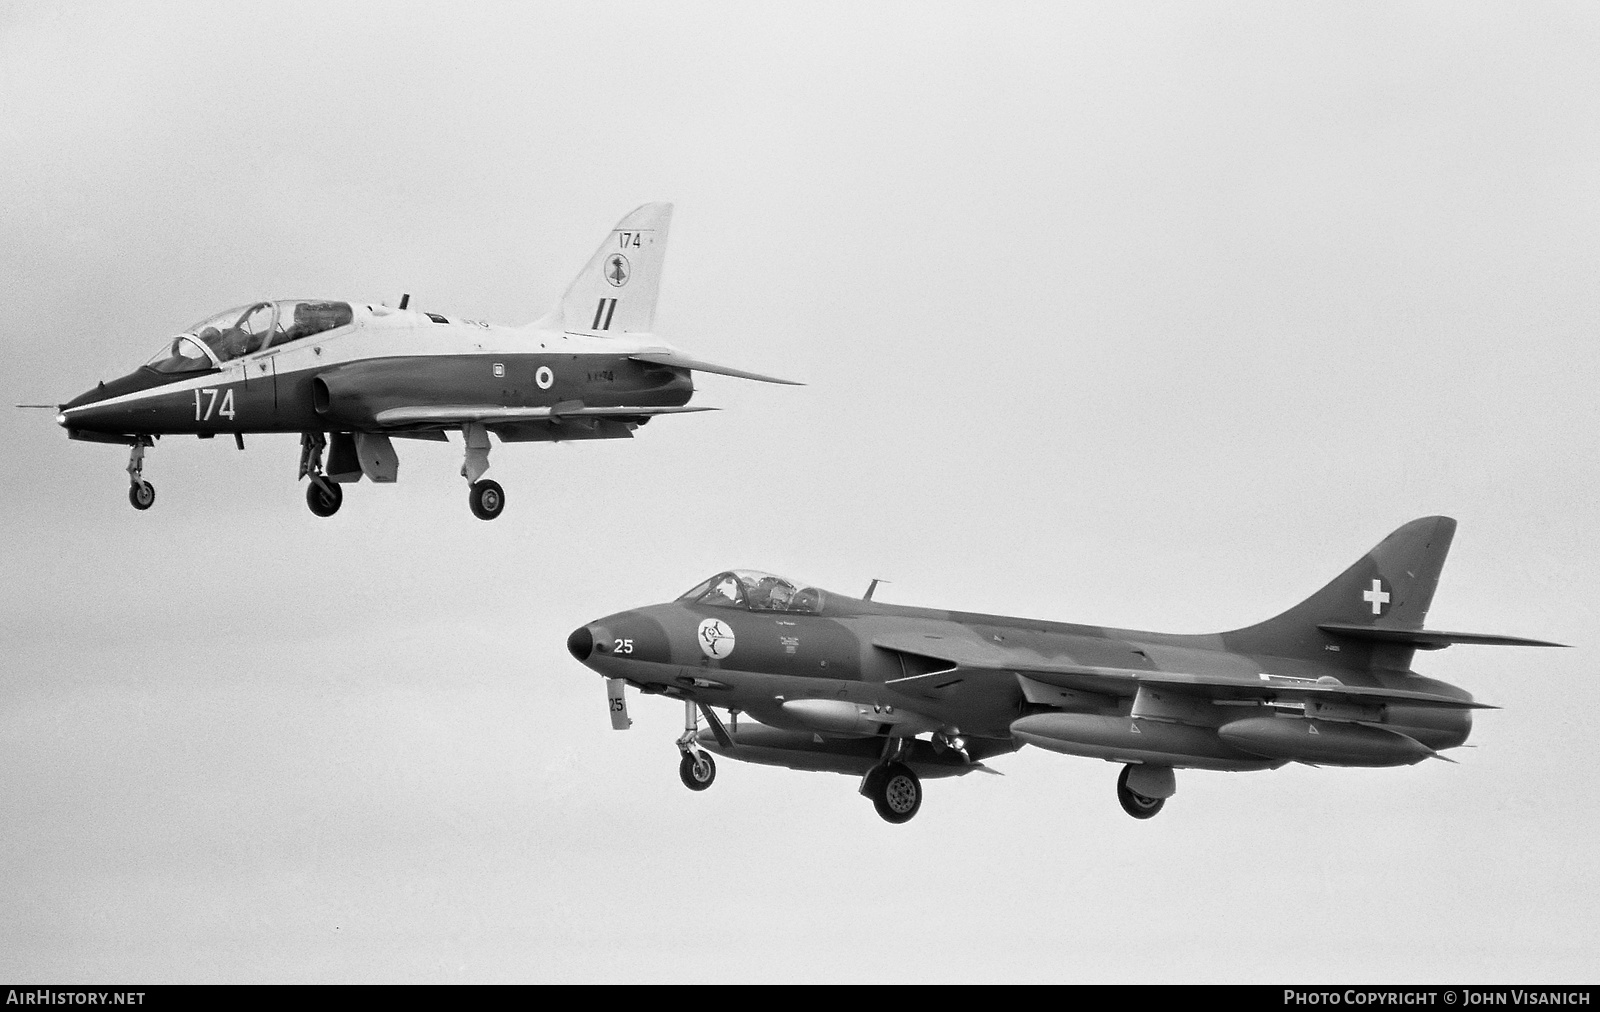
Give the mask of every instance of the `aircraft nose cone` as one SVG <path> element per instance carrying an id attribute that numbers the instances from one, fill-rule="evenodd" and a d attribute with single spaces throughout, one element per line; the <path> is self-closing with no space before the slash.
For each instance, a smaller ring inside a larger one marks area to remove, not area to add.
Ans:
<path id="1" fill-rule="evenodd" d="M 569 636 L 567 642 L 567 648 L 574 658 L 580 662 L 586 662 L 593 651 L 594 645 L 594 637 L 588 625 L 575 629 Z"/>

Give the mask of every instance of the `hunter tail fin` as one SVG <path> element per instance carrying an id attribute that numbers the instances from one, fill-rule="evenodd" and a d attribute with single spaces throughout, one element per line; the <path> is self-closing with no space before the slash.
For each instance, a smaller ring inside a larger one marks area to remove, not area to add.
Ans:
<path id="1" fill-rule="evenodd" d="M 1399 643 L 1421 630 L 1456 529 L 1456 520 L 1436 515 L 1415 520 L 1397 529 L 1332 581 L 1305 600 L 1270 620 L 1223 635 L 1235 649 L 1276 655 L 1326 658 L 1332 626 L 1343 636 L 1371 640 L 1394 639 Z"/>
<path id="2" fill-rule="evenodd" d="M 643 204 L 620 220 L 567 289 L 559 304 L 532 325 L 538 328 L 599 335 L 649 332 L 653 329 L 655 308 L 666 251 L 672 203 Z"/>

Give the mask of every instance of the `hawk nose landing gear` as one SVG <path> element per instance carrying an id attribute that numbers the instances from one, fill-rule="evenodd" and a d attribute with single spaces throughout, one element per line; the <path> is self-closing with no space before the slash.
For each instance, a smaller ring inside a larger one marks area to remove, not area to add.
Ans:
<path id="1" fill-rule="evenodd" d="M 505 504 L 505 496 L 502 488 L 496 481 L 481 478 L 489 467 L 488 456 L 491 446 L 486 428 L 481 424 L 467 423 L 461 426 L 465 443 L 465 457 L 460 474 L 469 481 L 469 505 L 474 515 L 483 520 L 493 520 L 499 516 Z"/>
<path id="2" fill-rule="evenodd" d="M 126 468 L 130 481 L 128 496 L 131 505 L 136 509 L 141 511 L 149 509 L 155 501 L 154 485 L 142 479 L 142 469 L 145 450 L 153 444 L 150 436 L 136 436 L 130 450 L 129 462 Z"/>

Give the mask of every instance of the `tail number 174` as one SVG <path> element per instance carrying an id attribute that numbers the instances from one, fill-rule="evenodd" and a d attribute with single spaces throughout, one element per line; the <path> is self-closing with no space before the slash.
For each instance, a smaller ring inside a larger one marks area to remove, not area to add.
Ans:
<path id="1" fill-rule="evenodd" d="M 219 403 L 217 388 L 195 389 L 195 421 L 207 421 L 216 416 L 232 420 L 235 416 L 233 393 L 232 387 L 222 391 L 222 396 Z"/>

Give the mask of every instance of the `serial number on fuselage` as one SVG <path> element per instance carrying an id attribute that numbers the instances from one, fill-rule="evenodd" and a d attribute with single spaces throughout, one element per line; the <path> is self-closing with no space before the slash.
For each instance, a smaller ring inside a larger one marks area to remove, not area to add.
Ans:
<path id="1" fill-rule="evenodd" d="M 615 382 L 613 369 L 587 371 L 587 381 L 592 383 L 601 381 L 610 382 Z"/>

